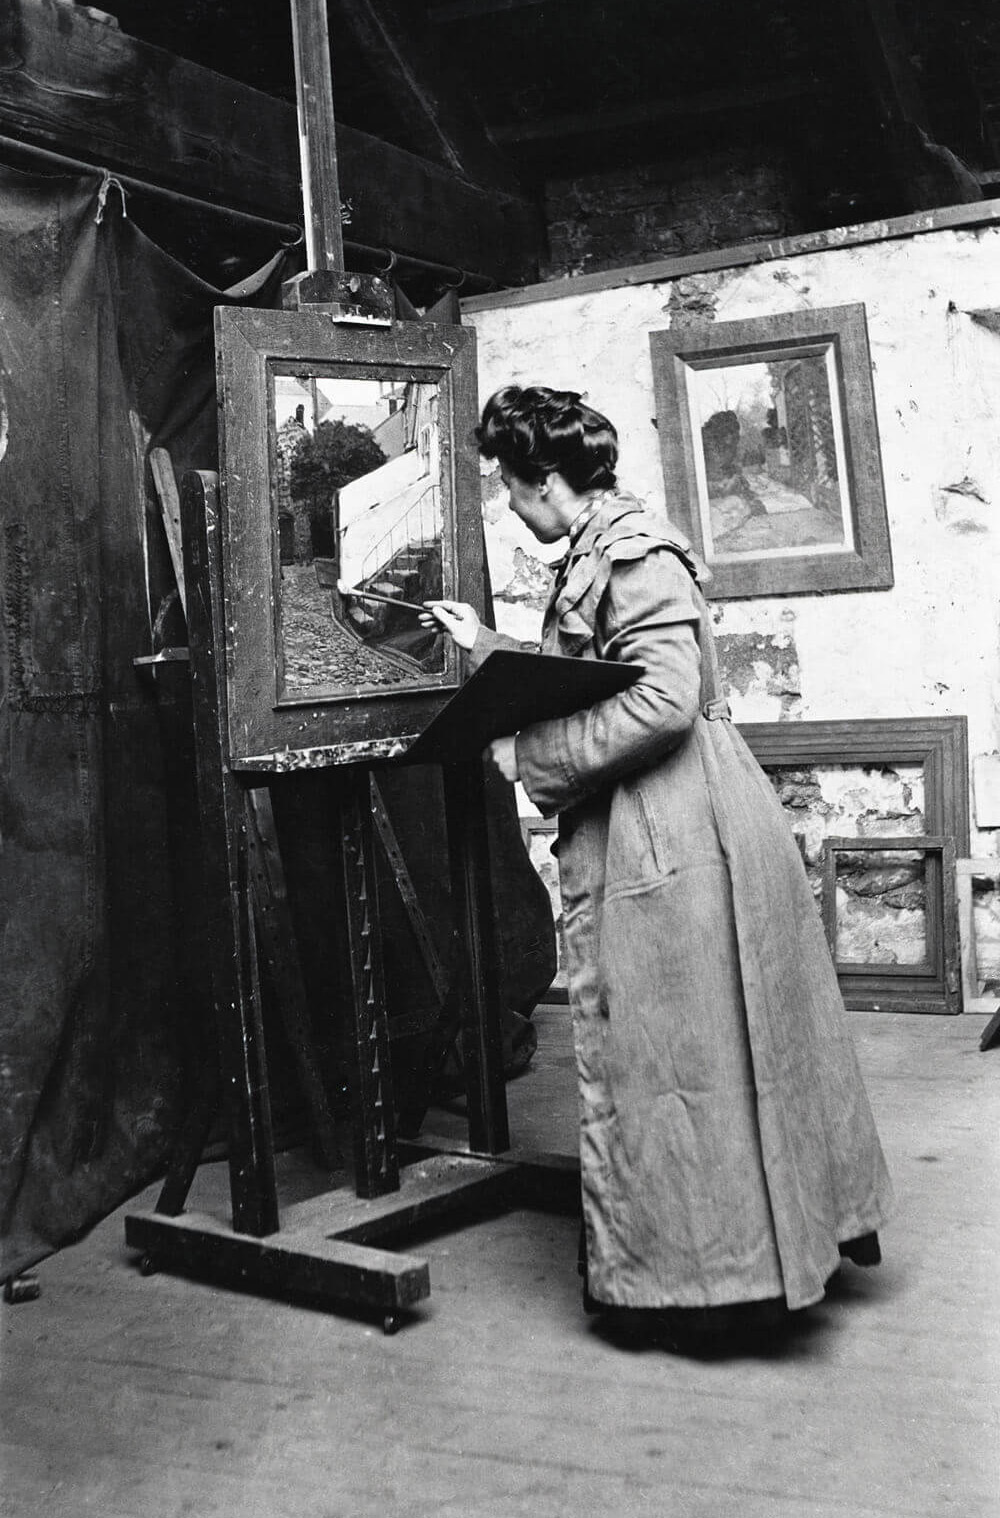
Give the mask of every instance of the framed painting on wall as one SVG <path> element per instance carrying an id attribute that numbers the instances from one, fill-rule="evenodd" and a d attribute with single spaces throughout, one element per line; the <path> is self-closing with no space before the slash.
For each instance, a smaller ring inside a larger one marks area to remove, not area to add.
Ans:
<path id="1" fill-rule="evenodd" d="M 669 512 L 712 571 L 707 597 L 721 599 L 891 587 L 893 576 L 864 306 L 855 304 L 650 333 L 659 435 Z"/>

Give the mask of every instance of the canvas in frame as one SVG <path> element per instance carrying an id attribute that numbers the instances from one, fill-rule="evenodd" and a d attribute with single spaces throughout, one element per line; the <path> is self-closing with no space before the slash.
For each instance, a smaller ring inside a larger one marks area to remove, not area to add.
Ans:
<path id="1" fill-rule="evenodd" d="M 667 512 L 688 536 L 713 573 L 705 593 L 715 599 L 888 588 L 893 584 L 891 557 L 864 306 L 856 304 L 650 333 Z"/>
<path id="2" fill-rule="evenodd" d="M 458 659 L 450 640 L 420 628 L 416 608 L 441 596 L 483 607 L 484 583 L 478 458 L 473 437 L 476 419 L 475 334 L 462 327 L 410 322 L 375 328 L 338 324 L 322 311 L 265 311 L 219 307 L 216 317 L 220 450 L 221 548 L 229 756 L 233 768 L 279 770 L 382 759 L 424 728 L 461 683 Z"/>

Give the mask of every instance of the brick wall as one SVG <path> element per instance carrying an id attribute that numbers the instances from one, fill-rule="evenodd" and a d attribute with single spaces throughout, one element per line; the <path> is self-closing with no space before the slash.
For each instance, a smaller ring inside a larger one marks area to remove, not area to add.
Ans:
<path id="1" fill-rule="evenodd" d="M 577 178 L 550 181 L 546 188 L 545 205 L 550 247 L 542 277 L 548 279 L 589 272 L 763 238 L 780 238 L 805 230 L 796 209 L 795 177 L 781 153 L 754 139 L 738 149 L 713 147 L 690 159 L 671 158 Z"/>

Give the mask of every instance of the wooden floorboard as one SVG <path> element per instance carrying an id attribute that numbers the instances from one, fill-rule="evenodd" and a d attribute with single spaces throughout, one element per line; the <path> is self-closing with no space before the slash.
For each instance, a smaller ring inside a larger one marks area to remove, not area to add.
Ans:
<path id="1" fill-rule="evenodd" d="M 850 1018 L 898 1193 L 895 1217 L 883 1235 L 885 1265 L 871 1272 L 845 1266 L 836 1288 L 785 1341 L 747 1351 L 698 1355 L 618 1341 L 580 1310 L 575 1219 L 531 1209 L 447 1219 L 400 1245 L 430 1261 L 432 1294 L 395 1338 L 367 1322 L 163 1275 L 141 1277 L 124 1245 L 123 1214 L 154 1203 L 154 1188 L 37 1270 L 42 1297 L 4 1310 L 0 1354 L 0 1511 L 4 1518 L 182 1518 L 438 1518 L 941 1518 L 1000 1518 L 998 1242 L 1000 1238 L 1000 1051 L 978 1052 L 982 1019 L 855 1013 Z M 540 1050 L 528 1071 L 508 1087 L 515 1138 L 525 1149 L 572 1150 L 575 1098 L 566 1008 L 539 1009 Z M 278 1167 L 284 1189 L 302 1198 L 318 1185 L 297 1155 L 283 1155 Z M 206 1165 L 198 1175 L 197 1206 L 225 1198 L 225 1167 Z M 427 1127 L 458 1138 L 460 1115 L 432 1112 Z"/>

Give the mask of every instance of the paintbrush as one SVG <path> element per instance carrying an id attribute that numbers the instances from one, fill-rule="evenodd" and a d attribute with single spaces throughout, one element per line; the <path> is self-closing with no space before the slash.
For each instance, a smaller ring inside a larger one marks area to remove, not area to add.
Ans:
<path id="1" fill-rule="evenodd" d="M 338 592 L 343 598 L 370 601 L 412 611 L 422 615 L 430 615 L 427 606 L 368 591 L 361 591 L 349 587 L 342 581 L 338 580 L 337 585 Z"/>

